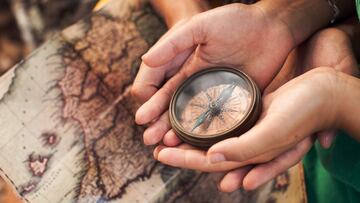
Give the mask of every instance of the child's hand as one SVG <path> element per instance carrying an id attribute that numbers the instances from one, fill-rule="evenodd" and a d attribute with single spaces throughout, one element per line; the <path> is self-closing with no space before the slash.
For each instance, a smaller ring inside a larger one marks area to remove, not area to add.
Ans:
<path id="1" fill-rule="evenodd" d="M 214 171 L 223 171 L 237 169 L 226 175 L 220 185 L 220 188 L 225 191 L 231 191 L 243 185 L 245 189 L 253 189 L 274 177 L 299 162 L 312 146 L 313 139 L 310 135 L 318 131 L 333 127 L 337 127 L 338 110 L 341 102 L 342 87 L 338 80 L 338 73 L 332 68 L 317 68 L 292 80 L 272 93 L 265 96 L 264 99 L 263 112 L 259 121 L 252 129 L 239 137 L 231 138 L 218 143 L 212 146 L 207 153 L 193 148 L 184 144 L 177 147 L 170 147 L 160 146 L 155 149 L 155 157 L 161 162 L 173 166 L 213 172 Z M 252 165 L 257 164 L 254 168 L 250 170 L 248 165 Z M 247 168 L 235 169 L 243 166 L 247 166 Z"/>

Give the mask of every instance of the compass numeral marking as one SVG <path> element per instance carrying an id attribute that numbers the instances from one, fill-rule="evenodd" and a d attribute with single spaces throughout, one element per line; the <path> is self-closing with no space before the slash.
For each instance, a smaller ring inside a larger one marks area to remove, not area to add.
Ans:
<path id="1" fill-rule="evenodd" d="M 229 102 L 234 101 L 232 100 L 239 98 L 237 96 L 233 96 L 231 97 L 226 101 Z"/>
<path id="2" fill-rule="evenodd" d="M 238 102 L 234 103 L 231 103 L 231 106 L 235 106 L 242 105 L 242 102 Z"/>
<path id="3" fill-rule="evenodd" d="M 231 115 L 230 113 L 225 114 L 233 120 L 234 120 L 236 119 L 232 116 Z"/>
<path id="4" fill-rule="evenodd" d="M 226 112 L 239 112 L 239 111 L 229 108 L 223 108 L 223 110 L 221 111 Z"/>
<path id="5" fill-rule="evenodd" d="M 205 93 L 209 102 L 213 101 L 212 100 L 212 98 L 206 90 Z"/>
<path id="6" fill-rule="evenodd" d="M 221 123 L 225 123 L 225 120 L 222 114 L 218 115 L 218 118 L 223 122 Z"/>
<path id="7" fill-rule="evenodd" d="M 202 108 L 204 109 L 207 108 L 207 105 L 195 103 L 191 103 L 190 106 L 192 106 Z"/>

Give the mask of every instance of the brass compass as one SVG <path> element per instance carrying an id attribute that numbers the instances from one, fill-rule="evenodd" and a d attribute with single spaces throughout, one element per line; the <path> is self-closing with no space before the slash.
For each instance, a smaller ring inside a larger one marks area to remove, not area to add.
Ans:
<path id="1" fill-rule="evenodd" d="M 224 139 L 235 136 L 239 136 L 251 128 L 257 120 L 260 112 L 261 96 L 258 88 L 251 78 L 244 73 L 236 69 L 221 67 L 217 67 L 201 71 L 191 76 L 177 89 L 172 98 L 170 103 L 169 112 L 171 124 L 175 132 L 183 141 L 196 146 L 206 148 Z"/>

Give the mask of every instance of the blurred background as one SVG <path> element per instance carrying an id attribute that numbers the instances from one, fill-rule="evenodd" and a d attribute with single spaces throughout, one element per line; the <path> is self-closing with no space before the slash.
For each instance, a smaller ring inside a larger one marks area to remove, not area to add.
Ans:
<path id="1" fill-rule="evenodd" d="M 0 76 L 10 68 L 24 58 L 42 43 L 61 30 L 90 14 L 95 7 L 97 9 L 108 2 L 110 0 L 0 0 Z M 221 6 L 221 5 L 235 2 L 252 3 L 257 0 L 209 0 L 211 7 Z"/>
<path id="2" fill-rule="evenodd" d="M 72 24 L 90 13 L 98 1 L 99 0 L 0 0 L 0 75 L 17 63 L 33 50 L 56 33 L 60 31 L 64 28 Z"/>

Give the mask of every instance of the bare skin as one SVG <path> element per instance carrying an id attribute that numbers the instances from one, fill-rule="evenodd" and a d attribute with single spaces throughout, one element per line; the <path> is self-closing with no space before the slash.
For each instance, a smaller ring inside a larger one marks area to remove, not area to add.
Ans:
<path id="1" fill-rule="evenodd" d="M 166 111 L 171 96 L 175 89 L 186 77 L 199 70 L 213 66 L 225 65 L 243 70 L 253 77 L 263 91 L 269 93 L 264 108 L 271 108 L 273 102 L 281 103 L 276 98 L 280 98 L 289 91 L 287 86 L 294 88 L 294 99 L 297 92 L 305 91 L 310 84 L 324 88 L 316 83 L 325 83 L 325 78 L 329 79 L 334 75 L 343 75 L 335 72 L 333 68 L 350 73 L 353 67 L 354 60 L 348 40 L 340 41 L 341 52 L 328 53 L 320 48 L 324 43 L 315 43 L 314 47 L 309 46 L 311 55 L 304 56 L 293 53 L 288 57 L 290 52 L 317 30 L 327 25 L 332 17 L 332 12 L 326 1 L 318 0 L 311 1 L 307 0 L 295 1 L 290 3 L 279 0 L 271 1 L 265 0 L 251 6 L 233 4 L 196 15 L 189 20 L 177 23 L 143 58 L 143 67 L 136 79 L 132 93 L 146 103 L 137 111 L 136 120 L 138 124 L 152 124 L 144 133 L 144 144 L 155 144 L 161 141 L 167 146 L 162 145 L 157 147 L 154 152 L 155 158 L 164 163 L 174 166 L 212 172 L 217 171 L 228 172 L 221 182 L 219 187 L 223 191 L 231 191 L 243 186 L 247 189 L 253 189 L 288 168 L 299 160 L 311 147 L 313 139 L 311 135 L 319 130 L 324 130 L 340 126 L 328 124 L 320 127 L 313 126 L 303 135 L 299 135 L 294 138 L 289 138 L 284 135 L 282 139 L 292 140 L 289 145 L 271 149 L 269 155 L 256 154 L 256 148 L 248 148 L 255 153 L 245 159 L 228 158 L 226 153 L 220 150 L 222 156 L 210 156 L 210 154 L 218 154 L 216 150 L 208 154 L 185 144 L 181 144 L 171 129 Z M 273 79 L 278 74 L 286 58 L 290 68 L 289 74 L 275 83 Z M 317 71 L 313 71 L 286 84 L 274 92 L 279 86 L 302 72 L 319 66 L 331 66 Z M 308 57 L 308 62 L 299 64 L 302 69 L 293 68 L 303 58 Z M 308 99 L 315 90 L 310 90 L 305 102 L 318 103 Z M 316 93 L 320 98 L 316 101 L 321 102 L 327 96 Z M 332 36 L 341 36 L 342 34 L 329 35 L 328 37 L 319 37 L 319 39 L 328 39 Z M 264 174 L 268 170 L 272 172 L 261 177 L 261 170 Z M 299 116 L 299 119 L 295 118 L 295 125 L 303 117 Z M 288 114 L 294 106 L 289 105 Z M 311 110 L 304 109 L 304 115 Z M 343 60 L 334 61 L 338 58 L 347 58 Z M 227 148 L 230 152 L 235 148 Z M 340 53 L 346 56 L 336 56 Z M 292 55 L 295 61 L 290 60 Z M 332 39 L 328 41 L 339 42 Z M 300 110 L 303 106 L 295 108 Z M 254 169 L 252 164 L 257 164 Z M 302 85 L 300 81 L 307 83 Z M 334 62 L 329 65 L 328 61 Z"/>
<path id="2" fill-rule="evenodd" d="M 179 167 L 189 168 L 208 172 L 232 170 L 225 176 L 219 185 L 222 191 L 230 192 L 243 186 L 247 189 L 253 189 L 284 171 L 296 163 L 311 147 L 314 139 L 312 134 L 319 130 L 325 130 L 332 127 L 326 127 L 323 129 L 313 129 L 314 131 L 308 132 L 305 139 L 298 143 L 293 149 L 284 152 L 278 151 L 279 155 L 275 159 L 271 157 L 260 156 L 254 159 L 250 159 L 243 161 L 229 161 L 213 163 L 208 160 L 210 159 L 205 151 L 201 151 L 185 144 L 180 144 L 180 141 L 172 131 L 166 134 L 163 141 L 167 146 L 162 145 L 155 149 L 154 155 L 160 161 L 167 164 Z M 357 63 L 351 49 L 351 42 L 348 34 L 339 29 L 332 28 L 321 31 L 317 34 L 307 43 L 292 52 L 289 56 L 281 71 L 267 88 L 264 93 L 270 96 L 265 96 L 265 98 L 272 97 L 280 86 L 284 85 L 288 81 L 304 72 L 320 66 L 327 66 L 337 70 L 336 74 L 341 71 L 353 75 L 358 75 L 358 70 Z M 261 170 L 263 174 L 256 172 L 247 174 L 252 167 L 246 166 L 255 163 L 264 163 L 255 167 L 266 168 Z M 323 145 L 330 145 L 331 140 L 325 140 Z M 307 85 L 313 87 L 319 86 L 319 84 L 314 85 L 312 82 Z M 302 102 L 300 106 L 296 108 L 303 110 L 304 106 Z M 307 84 L 308 79 L 299 80 Z M 316 73 L 317 75 L 328 75 L 324 73 Z M 313 98 L 319 98 L 320 94 Z M 269 174 L 265 171 L 273 171 Z M 282 122 L 285 126 L 288 124 Z M 237 168 L 241 166 L 247 167 Z M 325 111 L 330 113 L 331 111 Z"/>
<path id="3" fill-rule="evenodd" d="M 154 69 L 150 67 L 144 63 L 141 64 L 139 71 L 135 79 L 132 90 L 132 94 L 142 103 L 148 100 L 158 89 L 163 80 L 169 78 L 172 72 L 173 67 L 182 66 L 182 60 L 186 58 L 191 54 L 191 49 L 181 54 L 178 59 L 173 64 L 164 66 L 162 68 Z M 184 0 L 180 1 L 176 0 L 152 0 L 151 2 L 153 6 L 163 18 L 167 24 L 168 28 L 174 28 L 175 25 L 179 26 L 185 21 L 191 18 L 195 15 L 207 10 L 209 6 L 207 5 L 206 1 L 190 0 Z"/>

